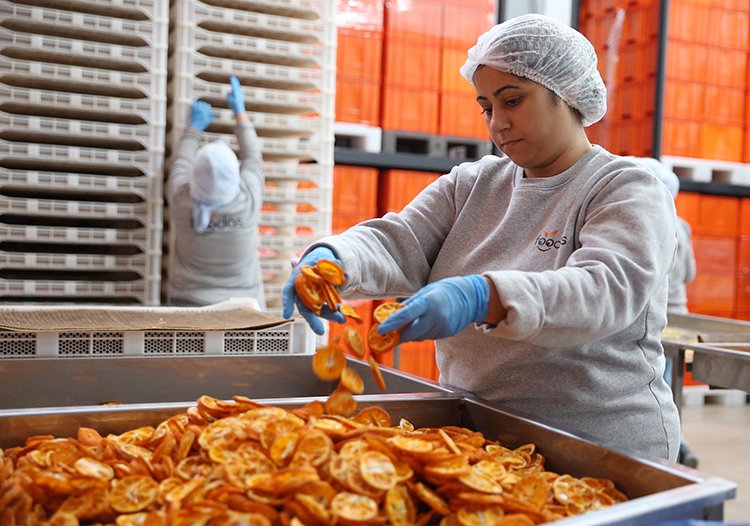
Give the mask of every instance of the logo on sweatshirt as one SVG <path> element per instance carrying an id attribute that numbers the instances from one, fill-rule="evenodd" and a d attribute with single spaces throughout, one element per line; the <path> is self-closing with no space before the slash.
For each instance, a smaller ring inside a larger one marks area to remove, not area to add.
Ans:
<path id="1" fill-rule="evenodd" d="M 534 244 L 539 251 L 546 252 L 552 249 L 558 249 L 567 243 L 567 236 L 562 236 L 559 240 L 553 239 L 559 232 L 557 229 L 549 233 L 545 231 L 536 238 Z"/>

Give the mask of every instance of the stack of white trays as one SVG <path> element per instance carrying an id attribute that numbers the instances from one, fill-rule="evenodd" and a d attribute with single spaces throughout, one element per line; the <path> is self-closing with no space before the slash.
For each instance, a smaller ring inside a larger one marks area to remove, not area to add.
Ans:
<path id="1" fill-rule="evenodd" d="M 291 272 L 290 260 L 313 241 L 330 233 L 333 168 L 336 39 L 335 0 L 212 0 L 208 3 L 197 0 L 172 0 L 170 10 L 167 157 L 167 170 L 189 123 L 192 102 L 197 99 L 209 102 L 218 115 L 202 136 L 204 142 L 222 139 L 237 151 L 233 114 L 226 104 L 230 75 L 237 76 L 242 86 L 247 112 L 259 135 L 265 166 L 266 186 L 260 230 L 260 248 L 268 311 L 281 315 L 281 287 Z M 168 262 L 164 274 L 168 280 Z"/>
<path id="2" fill-rule="evenodd" d="M 165 144 L 169 0 L 64 0 L 24 1 L 0 0 L 0 302 L 160 304 L 163 167 Z"/>

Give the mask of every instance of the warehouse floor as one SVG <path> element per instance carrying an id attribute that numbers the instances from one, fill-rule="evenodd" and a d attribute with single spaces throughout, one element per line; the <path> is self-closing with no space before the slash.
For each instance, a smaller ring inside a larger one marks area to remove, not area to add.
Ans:
<path id="1" fill-rule="evenodd" d="M 690 446 L 699 458 L 698 470 L 721 477 L 739 484 L 735 499 L 726 502 L 724 522 L 750 523 L 750 404 L 734 406 L 710 404 L 701 406 L 684 407 L 682 413 L 683 433 Z"/>

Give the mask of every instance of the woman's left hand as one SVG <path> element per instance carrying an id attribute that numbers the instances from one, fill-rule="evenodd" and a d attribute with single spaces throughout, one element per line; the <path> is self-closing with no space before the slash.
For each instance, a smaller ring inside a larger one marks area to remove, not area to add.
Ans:
<path id="1" fill-rule="evenodd" d="M 489 285 L 483 276 L 476 275 L 447 278 L 427 285 L 414 295 L 403 302 L 405 306 L 393 314 L 377 328 L 378 332 L 382 334 L 401 328 L 400 341 L 404 342 L 446 338 L 456 335 L 472 322 L 483 322 L 487 318 L 490 290 Z"/>

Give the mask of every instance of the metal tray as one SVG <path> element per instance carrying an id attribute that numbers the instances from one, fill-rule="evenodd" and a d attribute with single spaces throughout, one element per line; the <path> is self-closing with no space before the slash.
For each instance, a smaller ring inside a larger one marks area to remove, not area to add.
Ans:
<path id="1" fill-rule="evenodd" d="M 323 382 L 312 373 L 312 355 L 296 354 L 291 355 L 208 356 L 164 357 L 44 358 L 0 360 L 0 409 L 76 406 L 90 406 L 114 402 L 125 404 L 184 402 L 191 403 L 204 394 L 226 400 L 235 395 L 243 395 L 253 399 L 328 396 L 335 390 L 337 382 Z M 406 373 L 383 367 L 381 371 L 386 384 L 386 393 L 452 392 L 431 381 Z M 373 379 L 369 364 L 347 356 L 349 366 L 358 372 L 365 384 L 364 394 L 381 394 Z"/>
<path id="2" fill-rule="evenodd" d="M 613 507 L 556 522 L 561 525 L 645 525 L 667 520 L 698 519 L 720 520 L 723 515 L 723 502 L 735 496 L 737 484 L 665 461 L 638 458 L 625 451 L 609 448 L 533 421 L 520 415 L 503 410 L 498 405 L 467 396 L 446 392 L 403 394 L 355 397 L 361 407 L 377 405 L 387 410 L 395 422 L 404 417 L 418 427 L 456 425 L 480 431 L 488 438 L 512 448 L 531 442 L 536 444 L 539 452 L 545 456 L 547 469 L 559 473 L 568 473 L 576 477 L 589 476 L 611 479 L 631 500 Z M 0 413 L 0 448 L 23 444 L 27 436 L 50 434 L 61 437 L 74 436 L 80 426 L 96 428 L 101 434 L 118 433 L 145 425 L 154 425 L 192 405 L 184 403 L 4 410 Z M 264 399 L 265 403 L 292 409 L 309 402 L 311 398 L 292 399 Z"/>

